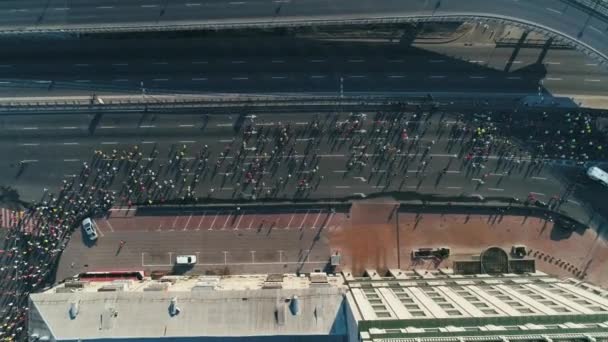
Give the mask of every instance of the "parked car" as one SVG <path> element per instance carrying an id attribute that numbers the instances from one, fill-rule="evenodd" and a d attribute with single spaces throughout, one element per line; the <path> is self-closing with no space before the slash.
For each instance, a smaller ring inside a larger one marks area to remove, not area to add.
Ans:
<path id="1" fill-rule="evenodd" d="M 196 264 L 197 260 L 197 257 L 194 255 L 180 255 L 176 257 L 176 264 L 181 265 L 192 265 Z"/>
<path id="2" fill-rule="evenodd" d="M 85 218 L 82 222 L 82 227 L 86 236 L 91 240 L 93 241 L 97 239 L 98 237 L 95 226 L 93 222 L 90 218 Z"/>

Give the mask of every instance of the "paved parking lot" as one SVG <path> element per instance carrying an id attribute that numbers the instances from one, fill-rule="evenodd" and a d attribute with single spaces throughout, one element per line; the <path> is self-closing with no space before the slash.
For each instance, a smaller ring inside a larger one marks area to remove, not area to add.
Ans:
<path id="1" fill-rule="evenodd" d="M 322 227 L 328 229 L 336 228 L 342 216 L 338 213 L 334 213 L 321 209 L 308 209 L 279 213 L 261 213 L 250 210 L 205 210 L 201 212 L 192 213 L 184 212 L 179 215 L 153 216 L 113 215 L 108 219 L 96 220 L 98 228 L 103 234 L 119 231 L 181 231 L 220 230 L 247 230 L 265 228 L 270 228 L 283 230 L 318 229 Z"/>
<path id="2" fill-rule="evenodd" d="M 138 216 L 134 212 L 116 211 L 107 219 L 95 220 L 99 233 L 99 239 L 93 244 L 83 238 L 81 231 L 76 231 L 61 258 L 57 276 L 60 280 L 84 271 L 130 269 L 151 271 L 155 270 L 198 273 L 213 272 L 250 273 L 311 271 L 324 268 L 333 252 L 327 241 L 328 232 L 340 229 L 349 224 L 347 214 L 323 209 L 300 210 L 260 213 L 244 210 L 207 210 L 199 212 L 184 212 L 179 215 L 165 214 L 154 216 Z M 177 255 L 197 255 L 197 263 L 190 269 L 176 269 L 175 260 Z M 125 242 L 121 248 L 121 241 Z"/>

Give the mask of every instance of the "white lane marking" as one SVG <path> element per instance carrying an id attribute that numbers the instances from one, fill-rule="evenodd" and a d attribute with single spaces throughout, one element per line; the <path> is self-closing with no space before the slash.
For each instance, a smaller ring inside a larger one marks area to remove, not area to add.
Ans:
<path id="1" fill-rule="evenodd" d="M 24 127 L 21 129 L 26 130 L 38 130 L 38 127 Z"/>
<path id="2" fill-rule="evenodd" d="M 589 28 L 601 34 L 604 34 L 604 32 L 599 29 L 595 27 L 590 25 Z"/>
<path id="3" fill-rule="evenodd" d="M 27 12 L 30 10 L 26 9 L 11 9 L 10 12 Z"/>
<path id="4" fill-rule="evenodd" d="M 18 145 L 22 146 L 38 146 L 41 144 L 37 143 L 23 143 Z"/>
<path id="5" fill-rule="evenodd" d="M 540 177 L 535 176 L 531 177 L 531 179 L 540 180 L 547 180 L 547 178 L 545 177 Z"/>
<path id="6" fill-rule="evenodd" d="M 95 8 L 100 9 L 112 9 L 115 7 L 113 6 L 98 6 Z"/>
<path id="7" fill-rule="evenodd" d="M 348 62 L 351 63 L 361 63 L 365 61 L 364 59 L 349 59 Z"/>
<path id="8" fill-rule="evenodd" d="M 601 79 L 586 79 L 583 81 L 588 82 L 601 82 Z"/>
<path id="9" fill-rule="evenodd" d="M 327 76 L 323 75 L 314 75 L 310 76 L 310 78 L 317 79 L 321 78 L 325 78 Z"/>
<path id="10" fill-rule="evenodd" d="M 519 76 L 509 76 L 511 77 L 507 77 L 507 79 L 512 80 L 519 80 L 523 78 Z"/>
<path id="11" fill-rule="evenodd" d="M 548 7 L 546 7 L 546 10 L 556 13 L 561 15 L 562 13 L 561 11 Z"/>
<path id="12" fill-rule="evenodd" d="M 81 160 L 78 159 L 63 159 L 64 162 L 77 162 Z"/>
<path id="13" fill-rule="evenodd" d="M 185 6 L 190 7 L 201 6 L 201 4 L 199 3 L 186 3 Z"/>
<path id="14" fill-rule="evenodd" d="M 576 205 L 581 206 L 581 203 L 577 201 L 573 200 L 568 199 L 570 200 L 567 201 Z"/>
<path id="15" fill-rule="evenodd" d="M 141 5 L 142 8 L 153 8 L 158 7 L 158 5 Z"/>
<path id="16" fill-rule="evenodd" d="M 154 141 L 142 141 L 142 144 L 153 144 L 156 142 Z"/>
<path id="17" fill-rule="evenodd" d="M 170 79 L 164 78 L 156 78 L 158 79 L 153 79 L 153 81 L 160 82 L 167 81 Z"/>
<path id="18" fill-rule="evenodd" d="M 400 75 L 390 75 L 389 78 L 403 78 L 406 76 Z"/>
<path id="19" fill-rule="evenodd" d="M 448 173 L 452 173 L 457 174 L 461 173 L 461 171 L 457 170 L 449 170 L 445 172 Z"/>
<path id="20" fill-rule="evenodd" d="M 598 63 L 587 63 L 584 65 L 589 66 L 598 66 Z"/>
<path id="21" fill-rule="evenodd" d="M 488 188 L 489 191 L 504 191 L 504 189 L 500 188 Z"/>
<path id="22" fill-rule="evenodd" d="M 194 125 L 192 124 L 181 124 L 178 126 L 183 128 L 187 127 L 194 127 Z"/>
<path id="23" fill-rule="evenodd" d="M 77 129 L 77 127 L 75 126 L 64 126 L 60 128 L 64 129 Z"/>
<path id="24" fill-rule="evenodd" d="M 556 78 L 548 77 L 550 78 L 545 78 L 545 80 L 550 81 L 560 81 L 563 79 L 561 78 Z"/>
<path id="25" fill-rule="evenodd" d="M 442 79 L 447 77 L 443 75 L 430 75 L 432 76 L 428 76 L 432 79 Z"/>
<path id="26" fill-rule="evenodd" d="M 115 126 L 100 126 L 101 129 L 111 129 L 116 128 Z"/>
<path id="27" fill-rule="evenodd" d="M 513 64 L 522 64 L 523 62 L 519 60 L 516 60 L 511 63 Z"/>
<path id="28" fill-rule="evenodd" d="M 118 144 L 118 142 L 101 142 L 102 145 L 113 145 Z"/>
<path id="29" fill-rule="evenodd" d="M 311 63 L 322 63 L 326 61 L 327 60 L 321 59 L 316 59 L 314 60 L 310 60 Z"/>
<path id="30" fill-rule="evenodd" d="M 63 7 L 59 8 L 53 8 L 53 10 L 60 11 L 64 11 L 69 10 L 69 8 Z"/>
<path id="31" fill-rule="evenodd" d="M 487 77 L 485 76 L 469 76 L 470 79 L 484 79 Z"/>
<path id="32" fill-rule="evenodd" d="M 208 78 L 200 77 L 198 78 L 192 78 L 192 81 L 206 81 L 207 79 Z"/>
<path id="33" fill-rule="evenodd" d="M 79 142 L 66 142 L 64 143 L 62 144 L 64 145 L 79 145 Z"/>
<path id="34" fill-rule="evenodd" d="M 127 82 L 130 80 L 128 79 L 114 79 L 113 82 Z"/>
<path id="35" fill-rule="evenodd" d="M 561 63 L 562 62 L 558 62 L 546 61 L 545 64 L 548 65 L 560 65 Z"/>
<path id="36" fill-rule="evenodd" d="M 231 61 L 232 64 L 243 64 L 247 62 L 242 60 L 237 60 L 235 61 Z"/>
<path id="37" fill-rule="evenodd" d="M 457 190 L 458 189 L 462 189 L 462 187 L 455 187 L 451 186 L 449 187 L 445 187 L 448 189 L 452 189 Z"/>
<path id="38" fill-rule="evenodd" d="M 534 195 L 541 196 L 545 196 L 545 195 L 544 193 L 532 192 L 531 192 L 529 193 Z"/>
<path id="39" fill-rule="evenodd" d="M 233 77 L 232 80 L 247 80 L 250 78 L 246 77 Z"/>
<path id="40" fill-rule="evenodd" d="M 470 63 L 477 63 L 481 64 L 486 62 L 482 60 L 481 60 L 471 60 Z"/>
<path id="41" fill-rule="evenodd" d="M 47 84 L 52 82 L 49 80 L 37 80 L 33 81 L 36 83 Z"/>
<path id="42" fill-rule="evenodd" d="M 215 126 L 220 127 L 231 127 L 234 125 L 231 123 L 224 123 L 222 124 L 218 124 Z"/>
<path id="43" fill-rule="evenodd" d="M 347 77 L 351 78 L 366 78 L 366 76 L 364 75 L 351 75 Z"/>
<path id="44" fill-rule="evenodd" d="M 351 187 L 349 186 L 334 186 L 334 188 L 339 189 L 346 189 Z"/>
<path id="45" fill-rule="evenodd" d="M 25 160 L 21 160 L 22 163 L 29 163 L 38 162 L 38 160 L 32 159 L 27 159 Z"/>
<path id="46" fill-rule="evenodd" d="M 196 143 L 194 142 L 196 141 L 190 140 L 181 140 L 183 141 L 179 141 L 179 143 L 186 144 Z"/>
<path id="47" fill-rule="evenodd" d="M 127 66 L 130 64 L 126 63 L 113 63 L 112 66 Z"/>
<path id="48" fill-rule="evenodd" d="M 88 64 L 74 64 L 74 66 L 79 67 L 86 67 L 91 65 Z"/>
<path id="49" fill-rule="evenodd" d="M 247 2 L 242 2 L 242 1 L 240 2 L 229 2 L 230 5 L 242 5 L 246 3 Z"/>
<path id="50" fill-rule="evenodd" d="M 10 84 L 13 82 L 7 81 L 0 81 L 0 84 Z"/>
<path id="51" fill-rule="evenodd" d="M 272 60 L 271 63 L 284 63 L 284 60 Z"/>
<path id="52" fill-rule="evenodd" d="M 206 61 L 192 61 L 192 64 L 208 64 L 208 62 Z"/>
<path id="53" fill-rule="evenodd" d="M 334 173 L 345 173 L 349 171 L 346 170 L 333 170 Z"/>
<path id="54" fill-rule="evenodd" d="M 445 62 L 445 60 L 439 59 L 440 60 L 436 59 L 432 59 L 428 61 L 431 63 L 441 63 Z"/>
<path id="55" fill-rule="evenodd" d="M 141 125 L 140 128 L 154 128 L 157 126 L 155 125 Z"/>
<path id="56" fill-rule="evenodd" d="M 285 79 L 288 77 L 284 76 L 273 76 L 270 78 L 275 79 Z"/>

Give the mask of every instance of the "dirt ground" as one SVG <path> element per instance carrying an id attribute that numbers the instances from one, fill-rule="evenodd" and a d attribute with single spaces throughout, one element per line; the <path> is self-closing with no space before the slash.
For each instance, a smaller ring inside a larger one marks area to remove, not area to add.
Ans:
<path id="1" fill-rule="evenodd" d="M 451 267 L 453 260 L 471 255 L 480 254 L 485 248 L 493 246 L 501 247 L 508 252 L 513 244 L 523 244 L 529 248 L 529 257 L 535 258 L 538 270 L 560 277 L 580 277 L 591 283 L 608 288 L 608 272 L 603 272 L 608 256 L 608 246 L 595 232 L 589 229 L 581 233 L 569 233 L 554 228 L 552 223 L 535 217 L 454 214 L 431 214 L 401 213 L 396 217 L 396 203 L 388 202 L 368 202 L 354 204 L 351 211 L 351 218 L 342 228 L 331 231 L 329 235 L 330 246 L 334 250 L 339 250 L 343 256 L 343 265 L 356 273 L 362 272 L 366 268 L 374 268 L 382 271 L 388 268 L 396 268 L 400 265 L 402 269 L 438 267 Z M 415 264 L 409 256 L 412 249 L 423 247 L 450 246 L 453 256 L 439 264 L 429 263 Z"/>

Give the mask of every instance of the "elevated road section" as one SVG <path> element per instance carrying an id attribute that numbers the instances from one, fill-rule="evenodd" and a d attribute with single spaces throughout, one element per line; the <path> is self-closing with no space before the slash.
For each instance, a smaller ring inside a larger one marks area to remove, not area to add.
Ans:
<path id="1" fill-rule="evenodd" d="M 444 21 L 476 20 L 485 21 L 492 20 L 507 21 L 524 26 L 532 30 L 541 31 L 573 44 L 586 53 L 605 63 L 608 59 L 608 37 L 606 17 L 600 9 L 605 8 L 602 2 L 592 3 L 556 0 L 519 1 L 515 0 L 495 0 L 491 1 L 465 0 L 422 1 L 362 0 L 356 2 L 345 0 L 324 1 L 320 0 L 306 0 L 302 1 L 284 0 L 203 1 L 197 0 L 126 0 L 122 1 L 110 0 L 86 1 L 40 0 L 18 1 L 11 0 L 0 3 L 0 31 L 7 33 L 40 32 L 73 32 L 132 31 L 208 28 L 215 29 L 249 27 L 273 27 L 331 24 L 396 22 L 437 20 Z"/>

